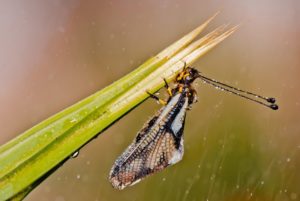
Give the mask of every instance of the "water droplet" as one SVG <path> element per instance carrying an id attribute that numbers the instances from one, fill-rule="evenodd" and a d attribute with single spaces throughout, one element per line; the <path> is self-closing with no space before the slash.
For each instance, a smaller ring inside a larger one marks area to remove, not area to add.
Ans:
<path id="1" fill-rule="evenodd" d="M 291 160 L 292 159 L 288 158 L 287 157 L 286 162 L 290 162 Z"/>
<path id="2" fill-rule="evenodd" d="M 59 32 L 64 33 L 65 33 L 65 28 L 61 26 L 59 26 L 58 29 Z"/>
<path id="3" fill-rule="evenodd" d="M 74 152 L 71 156 L 72 158 L 76 158 L 79 154 L 79 151 Z"/>
<path id="4" fill-rule="evenodd" d="M 115 34 L 111 33 L 109 36 L 109 37 L 112 41 L 115 37 Z"/>
<path id="5" fill-rule="evenodd" d="M 166 178 L 163 178 L 162 181 L 166 181 Z"/>
<path id="6" fill-rule="evenodd" d="M 261 185 L 264 185 L 264 181 L 261 181 Z"/>
<path id="7" fill-rule="evenodd" d="M 77 174 L 76 178 L 79 179 L 81 178 L 81 175 L 79 174 Z"/>

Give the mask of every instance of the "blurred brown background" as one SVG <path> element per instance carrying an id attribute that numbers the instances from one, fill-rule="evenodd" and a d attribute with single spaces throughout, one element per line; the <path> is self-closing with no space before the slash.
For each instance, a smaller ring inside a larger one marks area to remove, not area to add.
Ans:
<path id="1" fill-rule="evenodd" d="M 39 122 L 115 81 L 203 22 L 217 11 L 222 11 L 205 32 L 225 23 L 243 24 L 236 33 L 196 63 L 197 68 L 208 76 L 260 94 L 277 97 L 281 109 L 276 112 L 218 91 L 199 82 L 196 86 L 200 100 L 187 115 L 185 135 L 185 157 L 180 163 L 162 172 L 148 178 L 137 185 L 122 191 L 113 190 L 107 178 L 113 162 L 132 140 L 143 124 L 160 107 L 152 100 L 148 100 L 130 113 L 81 150 L 77 158 L 69 161 L 52 175 L 28 196 L 26 200 L 58 201 L 77 200 L 121 200 L 125 201 L 140 200 L 216 200 L 300 200 L 300 95 L 299 91 L 300 79 L 300 2 L 296 0 L 246 0 L 242 1 L 226 0 L 205 1 L 201 0 L 179 1 L 104 1 L 89 0 L 13 1 L 6 0 L 0 2 L 0 143 L 3 144 Z"/>

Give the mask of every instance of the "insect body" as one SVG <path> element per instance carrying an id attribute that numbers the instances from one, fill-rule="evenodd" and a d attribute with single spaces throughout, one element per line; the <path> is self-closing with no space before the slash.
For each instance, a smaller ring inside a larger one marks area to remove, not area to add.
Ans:
<path id="1" fill-rule="evenodd" d="M 183 146 L 183 134 L 186 112 L 197 99 L 196 92 L 191 85 L 196 78 L 199 78 L 206 83 L 218 88 L 222 89 L 228 92 L 258 103 L 275 110 L 279 107 L 275 104 L 275 99 L 264 97 L 245 91 L 230 86 L 206 77 L 200 74 L 195 68 L 187 67 L 176 77 L 176 87 L 172 90 L 168 89 L 170 96 L 169 100 L 165 104 L 165 106 L 160 109 L 154 117 L 147 122 L 131 144 L 115 162 L 110 172 L 109 179 L 113 186 L 118 189 L 122 189 L 138 182 L 145 177 L 161 170 L 180 161 L 182 159 L 184 151 Z M 255 99 L 262 99 L 272 104 L 268 104 Z M 150 93 L 150 96 L 158 100 L 160 99 Z"/>
<path id="2" fill-rule="evenodd" d="M 172 95 L 167 102 L 165 106 L 161 108 L 155 116 L 147 122 L 141 131 L 137 135 L 134 141 L 116 161 L 110 173 L 109 179 L 115 188 L 122 189 L 127 186 L 135 184 L 143 178 L 151 174 L 161 170 L 168 166 L 176 163 L 182 159 L 183 153 L 183 136 L 184 123 L 187 109 L 196 101 L 196 93 L 191 84 L 198 76 L 198 71 L 192 68 L 186 68 L 177 78 L 178 83 L 175 89 L 172 90 Z"/>

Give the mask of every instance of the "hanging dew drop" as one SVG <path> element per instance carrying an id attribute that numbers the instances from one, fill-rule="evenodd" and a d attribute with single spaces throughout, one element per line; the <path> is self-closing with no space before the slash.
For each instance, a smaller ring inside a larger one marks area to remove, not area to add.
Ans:
<path id="1" fill-rule="evenodd" d="M 74 152 L 71 156 L 71 158 L 75 158 L 79 155 L 79 151 Z"/>

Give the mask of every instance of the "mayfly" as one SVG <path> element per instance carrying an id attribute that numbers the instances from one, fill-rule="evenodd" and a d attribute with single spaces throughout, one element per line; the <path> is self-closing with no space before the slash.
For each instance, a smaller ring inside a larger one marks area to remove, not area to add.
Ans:
<path id="1" fill-rule="evenodd" d="M 170 96 L 168 100 L 165 102 L 154 95 L 149 93 L 151 97 L 159 101 L 165 105 L 158 111 L 156 115 L 147 122 L 131 144 L 115 162 L 110 172 L 109 179 L 114 188 L 121 189 L 135 184 L 147 176 L 164 169 L 169 166 L 178 162 L 182 159 L 184 151 L 183 146 L 183 134 L 186 111 L 191 108 L 191 105 L 197 101 L 196 91 L 192 86 L 193 81 L 197 78 L 199 78 L 204 82 L 217 88 L 266 106 L 274 110 L 278 110 L 278 106 L 275 103 L 275 99 L 261 96 L 256 94 L 233 87 L 202 75 L 199 71 L 191 67 L 185 67 L 183 71 L 179 73 L 176 79 L 176 86 L 172 90 L 164 80 Z"/>

